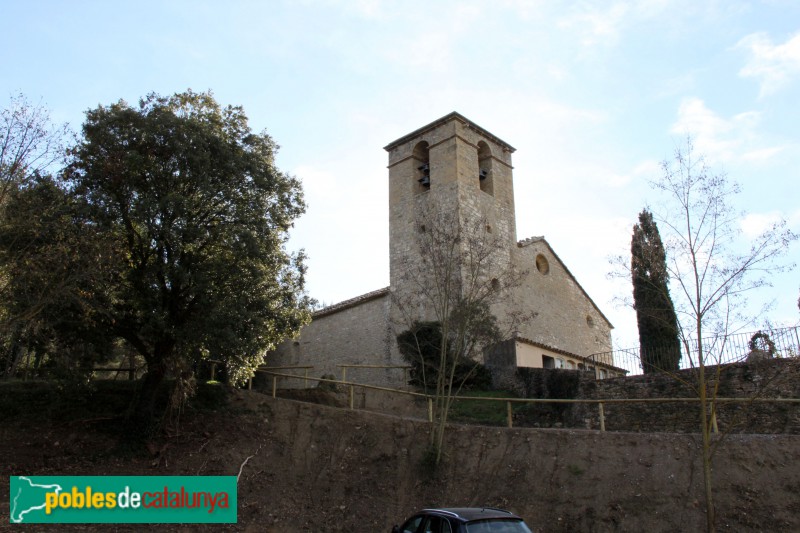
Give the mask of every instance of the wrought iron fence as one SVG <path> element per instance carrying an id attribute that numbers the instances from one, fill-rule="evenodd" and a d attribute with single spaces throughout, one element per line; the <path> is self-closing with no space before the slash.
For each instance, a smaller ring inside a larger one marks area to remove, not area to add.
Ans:
<path id="1" fill-rule="evenodd" d="M 644 350 L 639 347 L 616 350 L 589 355 L 588 359 L 600 361 L 613 361 L 613 365 L 627 370 L 629 375 L 639 375 L 644 373 L 674 371 L 699 367 L 699 347 L 703 347 L 703 361 L 705 365 L 717 365 L 775 358 L 791 358 L 800 357 L 800 326 L 783 328 L 769 329 L 751 332 L 704 338 L 701 344 L 692 338 L 686 343 L 681 343 L 679 355 L 671 347 L 652 347 Z"/>

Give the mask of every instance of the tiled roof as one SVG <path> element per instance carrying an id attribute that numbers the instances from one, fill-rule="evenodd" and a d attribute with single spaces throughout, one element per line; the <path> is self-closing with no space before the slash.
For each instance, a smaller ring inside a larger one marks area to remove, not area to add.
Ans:
<path id="1" fill-rule="evenodd" d="M 313 312 L 312 314 L 312 318 L 316 318 L 334 313 L 383 296 L 389 293 L 389 287 L 384 288 L 369 292 L 361 295 L 323 308 Z"/>
<path id="2" fill-rule="evenodd" d="M 454 119 L 458 120 L 484 137 L 498 144 L 510 152 L 514 152 L 515 148 L 465 117 L 454 111 L 398 139 L 388 144 L 384 149 L 390 151 L 395 147 L 425 133 L 426 132 L 435 128 L 442 124 Z"/>
<path id="3" fill-rule="evenodd" d="M 521 342 L 559 354 L 578 359 L 589 362 L 593 364 L 627 374 L 628 371 L 610 364 L 584 356 L 579 355 L 557 348 L 520 336 L 516 336 L 514 340 Z"/>

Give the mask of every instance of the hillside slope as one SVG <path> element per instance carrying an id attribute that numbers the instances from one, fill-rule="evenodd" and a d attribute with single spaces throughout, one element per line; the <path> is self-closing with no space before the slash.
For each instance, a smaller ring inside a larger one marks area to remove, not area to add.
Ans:
<path id="1" fill-rule="evenodd" d="M 426 422 L 269 397 L 254 392 L 236 391 L 228 409 L 188 414 L 181 423 L 179 435 L 153 446 L 154 457 L 122 459 L 108 453 L 111 443 L 100 421 L 39 426 L 31 422 L 5 421 L 0 436 L 0 467 L 4 476 L 0 484 L 0 530 L 8 526 L 8 476 L 17 474 L 122 475 L 237 475 L 241 469 L 238 524 L 207 529 L 283 532 L 386 532 L 417 508 L 429 506 L 500 506 L 522 514 L 535 532 L 584 532 L 629 531 L 671 532 L 702 531 L 705 523 L 702 500 L 702 475 L 698 460 L 697 439 L 691 435 L 619 433 L 569 430 L 510 429 L 454 425 L 448 436 L 448 460 L 434 479 L 423 466 L 427 439 Z M 800 531 L 800 436 L 764 436 L 729 436 L 715 459 L 715 483 L 720 531 Z M 121 525 L 118 530 L 135 530 Z"/>

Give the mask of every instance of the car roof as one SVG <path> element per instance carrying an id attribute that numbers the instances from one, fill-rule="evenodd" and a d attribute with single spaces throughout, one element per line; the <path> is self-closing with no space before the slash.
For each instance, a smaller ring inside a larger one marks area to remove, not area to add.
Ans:
<path id="1" fill-rule="evenodd" d="M 467 522 L 489 519 L 501 518 L 522 519 L 509 511 L 488 507 L 483 508 L 436 508 L 424 509 L 423 512 L 428 513 L 440 513 L 462 521 Z"/>

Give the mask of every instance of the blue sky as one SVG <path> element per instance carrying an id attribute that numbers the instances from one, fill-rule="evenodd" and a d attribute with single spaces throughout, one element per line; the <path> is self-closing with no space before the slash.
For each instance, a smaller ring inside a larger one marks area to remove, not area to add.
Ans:
<path id="1" fill-rule="evenodd" d="M 135 103 L 143 94 L 212 89 L 219 102 L 244 106 L 254 130 L 267 130 L 281 146 L 278 165 L 303 180 L 309 209 L 293 231 L 292 248 L 304 247 L 310 255 L 308 289 L 317 300 L 332 303 L 388 285 L 388 193 L 385 144 L 454 110 L 518 148 L 514 156 L 518 239 L 543 234 L 615 326 L 615 346 L 637 345 L 634 313 L 613 303 L 614 296 L 630 294 L 629 283 L 607 280 L 608 256 L 628 253 L 632 226 L 645 204 L 657 211 L 661 200 L 646 181 L 659 176 L 658 166 L 689 133 L 714 167 L 742 184 L 737 206 L 750 212 L 741 221 L 744 237 L 781 215 L 800 232 L 800 104 L 800 1 L 609 0 L 573 2 L 506 0 L 487 2 L 453 1 L 157 1 L 0 1 L 1 105 L 16 91 L 49 106 L 54 119 L 80 128 L 85 110 L 122 99 Z M 750 299 L 776 301 L 767 318 L 778 324 L 798 324 L 798 270 L 773 278 L 774 288 Z M 800 245 L 791 248 L 788 259 L 800 263 Z"/>

